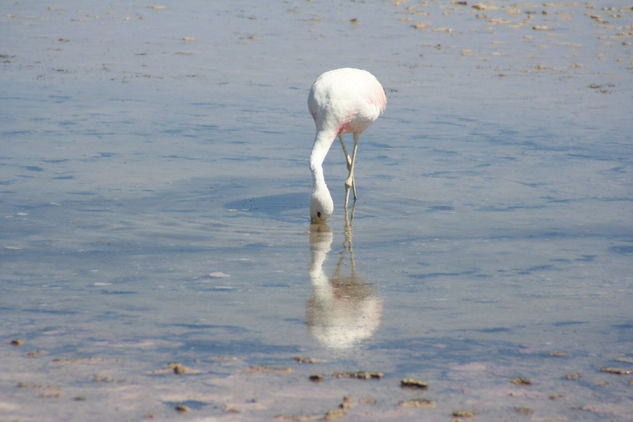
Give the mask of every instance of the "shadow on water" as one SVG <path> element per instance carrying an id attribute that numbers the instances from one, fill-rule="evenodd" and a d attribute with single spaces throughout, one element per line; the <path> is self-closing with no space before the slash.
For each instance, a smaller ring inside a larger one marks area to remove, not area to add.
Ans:
<path id="1" fill-rule="evenodd" d="M 296 212 L 296 210 L 305 208 L 309 198 L 304 192 L 299 193 L 290 193 L 264 196 L 260 197 L 241 199 L 225 203 L 224 208 L 232 210 L 262 214 L 268 218 L 286 220 L 287 214 Z"/>
<path id="2" fill-rule="evenodd" d="M 376 296 L 369 282 L 357 274 L 352 241 L 353 230 L 351 222 L 346 213 L 343 248 L 339 253 L 339 257 L 332 275 L 328 277 L 323 269 L 323 265 L 331 248 L 333 237 L 332 229 L 326 224 L 312 224 L 310 232 L 310 247 L 311 257 L 308 271 L 312 287 L 312 295 L 306 304 L 306 320 L 310 334 L 324 346 L 335 349 L 348 349 L 371 337 L 380 324 L 383 304 L 382 298 Z M 343 271 L 345 267 L 349 267 L 349 275 Z"/>

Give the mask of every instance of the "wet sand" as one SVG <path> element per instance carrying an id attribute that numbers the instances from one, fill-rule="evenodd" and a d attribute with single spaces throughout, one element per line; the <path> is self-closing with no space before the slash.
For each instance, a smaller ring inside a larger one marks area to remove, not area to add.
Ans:
<path id="1" fill-rule="evenodd" d="M 25 421 L 144 420 L 499 420 L 633 420 L 633 264 L 632 200 L 633 186 L 633 8 L 622 3 L 411 2 L 325 2 L 315 1 L 152 4 L 81 2 L 34 5 L 19 3 L 4 6 L 1 16 L 0 199 L 1 231 L 0 419 Z M 306 163 L 315 131 L 305 103 L 311 80 L 324 70 L 344 66 L 364 67 L 379 77 L 388 94 L 387 112 L 362 136 L 356 173 L 360 199 L 350 222 L 342 211 L 345 164 L 336 144 L 325 162 L 325 178 L 334 195 L 335 212 L 326 229 L 310 227 L 308 217 L 309 174 Z"/>

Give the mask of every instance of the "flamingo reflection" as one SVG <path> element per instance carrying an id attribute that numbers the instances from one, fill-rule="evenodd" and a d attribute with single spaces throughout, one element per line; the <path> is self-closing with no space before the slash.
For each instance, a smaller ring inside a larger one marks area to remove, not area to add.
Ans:
<path id="1" fill-rule="evenodd" d="M 326 224 L 312 224 L 310 234 L 310 244 L 311 256 L 309 272 L 313 293 L 306 305 L 306 318 L 309 331 L 318 341 L 328 347 L 339 349 L 347 349 L 372 336 L 379 324 L 382 312 L 382 299 L 376 296 L 371 285 L 357 274 L 352 242 L 352 231 L 353 209 L 350 217 L 346 209 L 345 239 L 333 274 L 329 278 L 324 272 L 323 265 L 331 248 L 333 237 L 330 227 Z M 349 267 L 349 274 L 345 275 L 343 269 Z M 347 257 L 349 264 L 344 265 Z"/>

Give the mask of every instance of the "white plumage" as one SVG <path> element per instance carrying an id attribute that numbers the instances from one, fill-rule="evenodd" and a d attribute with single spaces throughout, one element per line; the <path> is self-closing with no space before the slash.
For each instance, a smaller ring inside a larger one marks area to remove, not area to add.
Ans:
<path id="1" fill-rule="evenodd" d="M 345 209 L 347 209 L 350 188 L 353 188 L 354 200 L 357 198 L 354 180 L 354 166 L 359 137 L 382 113 L 386 106 L 386 97 L 383 87 L 372 74 L 364 70 L 349 68 L 342 68 L 323 73 L 314 81 L 308 97 L 308 107 L 316 125 L 316 134 L 310 159 L 310 169 L 312 173 L 313 185 L 310 206 L 310 216 L 313 223 L 325 222 L 333 211 L 333 201 L 324 179 L 322 164 L 335 138 L 339 137 L 347 162 L 349 174 L 345 183 L 346 191 Z M 354 141 L 352 156 L 348 154 L 342 137 L 343 133 L 352 133 Z"/>

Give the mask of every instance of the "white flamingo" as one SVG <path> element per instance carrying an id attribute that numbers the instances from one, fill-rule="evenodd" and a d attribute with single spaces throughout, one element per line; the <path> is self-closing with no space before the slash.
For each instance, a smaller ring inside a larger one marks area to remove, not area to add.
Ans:
<path id="1" fill-rule="evenodd" d="M 322 73 L 313 84 L 308 97 L 308 107 L 316 125 L 316 134 L 310 158 L 310 169 L 312 173 L 313 183 L 310 206 L 311 223 L 323 223 L 333 212 L 333 201 L 324 179 L 322 164 L 335 138 L 339 137 L 345 156 L 349 173 L 345 183 L 346 192 L 345 209 L 347 211 L 350 187 L 352 188 L 355 202 L 357 198 L 354 180 L 354 167 L 359 137 L 382 113 L 386 106 L 386 97 L 383 87 L 372 74 L 364 70 L 349 68 L 342 68 Z M 351 158 L 348 153 L 342 137 L 343 133 L 353 133 L 354 144 Z"/>

